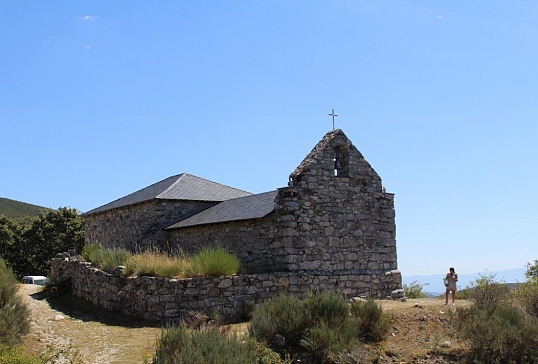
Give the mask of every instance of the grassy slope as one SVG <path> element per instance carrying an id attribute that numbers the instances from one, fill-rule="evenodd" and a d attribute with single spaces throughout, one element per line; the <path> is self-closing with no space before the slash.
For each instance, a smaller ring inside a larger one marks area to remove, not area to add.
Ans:
<path id="1" fill-rule="evenodd" d="M 15 219 L 28 216 L 36 216 L 40 212 L 50 210 L 49 208 L 34 205 L 5 198 L 0 198 L 0 215 L 4 215 L 7 217 Z"/>

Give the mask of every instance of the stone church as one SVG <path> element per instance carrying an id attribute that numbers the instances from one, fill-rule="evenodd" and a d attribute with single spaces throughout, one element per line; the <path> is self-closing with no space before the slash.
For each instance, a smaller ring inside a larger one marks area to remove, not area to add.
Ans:
<path id="1" fill-rule="evenodd" d="M 171 252 L 195 253 L 204 247 L 224 247 L 240 258 L 244 272 L 254 273 L 289 272 L 361 276 L 373 286 L 372 278 L 392 274 L 393 289 L 401 286 L 401 277 L 397 265 L 394 195 L 385 191 L 379 176 L 343 132 L 338 129 L 327 133 L 290 175 L 286 186 L 264 193 L 254 194 L 210 181 L 186 173 L 173 176 L 83 214 L 85 221 L 86 242 L 138 251 L 156 247 Z"/>

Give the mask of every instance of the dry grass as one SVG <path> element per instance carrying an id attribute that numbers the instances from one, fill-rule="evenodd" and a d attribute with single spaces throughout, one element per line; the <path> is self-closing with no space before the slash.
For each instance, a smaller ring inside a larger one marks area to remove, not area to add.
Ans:
<path id="1" fill-rule="evenodd" d="M 194 268 L 191 259 L 171 257 L 166 254 L 154 252 L 145 252 L 131 257 L 127 260 L 126 265 L 125 274 L 132 276 L 153 276 L 175 278 L 183 278 L 200 274 Z"/>
<path id="2" fill-rule="evenodd" d="M 236 274 L 239 270 L 240 264 L 239 259 L 223 248 L 207 249 L 203 249 L 194 256 L 171 256 L 156 250 L 151 250 L 138 253 L 133 255 L 124 249 L 114 249 L 104 248 L 97 244 L 89 245 L 84 248 L 83 258 L 92 262 L 95 266 L 108 272 L 112 272 L 119 265 L 125 266 L 124 275 L 131 276 L 147 276 L 173 278 L 183 278 L 201 276 L 214 276 L 231 275 Z"/>

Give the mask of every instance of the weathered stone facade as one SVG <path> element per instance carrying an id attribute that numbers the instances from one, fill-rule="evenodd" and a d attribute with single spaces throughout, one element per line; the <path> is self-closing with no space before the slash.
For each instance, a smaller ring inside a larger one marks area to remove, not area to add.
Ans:
<path id="1" fill-rule="evenodd" d="M 167 239 L 166 227 L 178 221 L 215 205 L 218 202 L 200 201 L 155 200 L 149 201 L 96 213 L 84 215 L 85 221 L 85 238 L 87 243 L 99 243 L 111 247 L 123 247 L 132 251 L 143 251 L 147 248 L 158 246 L 163 247 Z"/>
<path id="2" fill-rule="evenodd" d="M 178 246 L 189 252 L 195 252 L 202 247 L 219 245 L 224 246 L 239 257 L 247 271 L 358 271 L 362 274 L 382 274 L 397 268 L 395 229 L 394 195 L 384 192 L 379 176 L 342 132 L 338 130 L 327 134 L 290 176 L 289 186 L 277 190 L 273 212 L 262 218 L 243 221 L 225 221 L 215 224 L 170 228 L 168 240 L 172 246 Z M 337 148 L 340 168 L 335 172 L 335 158 Z"/>
<path id="3" fill-rule="evenodd" d="M 83 215 L 86 221 L 86 241 L 117 247 L 121 246 L 134 250 L 149 246 L 171 251 L 194 253 L 205 247 L 223 246 L 240 258 L 244 273 L 252 274 L 233 278 L 232 282 L 247 282 L 242 279 L 256 280 L 269 273 L 271 283 L 259 283 L 263 287 L 281 287 L 274 291 L 284 289 L 300 292 L 322 288 L 322 284 L 344 294 L 383 297 L 402 287 L 397 265 L 394 195 L 385 192 L 380 177 L 341 130 L 335 130 L 326 134 L 291 174 L 287 186 L 262 194 L 254 195 L 220 185 L 216 189 L 207 181 L 188 175 L 190 183 L 182 185 L 165 180 Z M 238 299 L 231 296 L 245 294 L 239 286 L 223 293 L 232 302 Z M 297 284 L 289 286 L 277 284 L 281 278 Z M 180 288 L 174 288 L 177 297 L 185 298 Z M 155 198 L 148 198 L 157 188 L 160 194 Z M 84 289 L 80 288 L 80 295 L 91 297 Z M 200 297 L 210 292 L 200 288 Z M 227 303 L 224 307 L 234 307 L 235 303 Z M 205 198 L 201 192 L 207 193 L 212 198 Z M 187 191 L 181 192 L 181 186 L 187 186 Z M 262 293 L 254 302 L 266 296 Z M 109 298 L 98 299 L 108 302 Z"/>
<path id="4" fill-rule="evenodd" d="M 79 261 L 65 253 L 65 257 L 57 258 L 52 260 L 51 276 L 52 282 L 60 282 L 69 279 L 71 283 L 72 293 L 110 311 L 154 321 L 171 321 L 188 320 L 200 315 L 206 315 L 214 311 L 220 312 L 226 319 L 233 320 L 244 306 L 262 303 L 283 292 L 288 292 L 301 297 L 306 293 L 318 290 L 340 292 L 350 298 L 366 293 L 369 297 L 386 298 L 401 298 L 401 276 L 398 271 L 367 275 L 351 274 L 330 274 L 326 272 L 282 272 L 214 277 L 197 277 L 185 279 L 173 279 L 149 277 L 123 277 L 121 267 L 111 275 L 93 267 L 89 262 Z M 370 292 L 369 287 L 376 287 L 376 292 Z"/>

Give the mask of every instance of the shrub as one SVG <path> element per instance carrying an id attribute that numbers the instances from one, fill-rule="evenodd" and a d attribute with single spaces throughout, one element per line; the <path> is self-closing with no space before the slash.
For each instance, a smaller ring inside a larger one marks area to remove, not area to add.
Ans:
<path id="1" fill-rule="evenodd" d="M 276 297 L 260 306 L 256 307 L 252 315 L 252 319 L 248 328 L 250 335 L 259 341 L 270 345 L 274 343 L 277 337 L 277 334 L 282 336 L 285 340 L 285 345 L 290 346 L 299 346 L 301 341 L 311 326 L 311 316 L 307 310 L 304 303 L 297 297 L 287 294 L 283 294 Z"/>
<path id="2" fill-rule="evenodd" d="M 239 259 L 221 247 L 214 249 L 203 249 L 192 258 L 195 267 L 199 269 L 204 275 L 217 276 L 237 274 L 240 264 Z"/>
<path id="3" fill-rule="evenodd" d="M 280 356 L 277 352 L 272 351 L 272 350 L 261 343 L 253 339 L 248 339 L 246 342 L 249 348 L 253 355 L 257 359 L 257 363 L 262 364 L 290 364 L 293 362 L 288 359 L 283 361 Z"/>
<path id="4" fill-rule="evenodd" d="M 342 295 L 332 292 L 321 293 L 317 292 L 307 295 L 305 301 L 305 307 L 311 316 L 311 327 L 301 342 L 301 346 L 310 351 L 316 356 L 323 360 L 348 348 L 353 341 L 357 340 L 358 336 L 358 327 L 350 314 L 349 306 Z"/>
<path id="5" fill-rule="evenodd" d="M 507 301 L 509 297 L 509 290 L 503 283 L 495 282 L 495 275 L 491 274 L 478 275 L 480 276 L 470 285 L 469 290 L 472 300 L 475 306 L 480 309 L 488 308 L 492 308 Z"/>
<path id="6" fill-rule="evenodd" d="M 183 325 L 179 325 L 170 327 L 162 332 L 159 339 L 157 341 L 155 354 L 152 363 L 157 364 L 181 363 L 188 364 L 255 364 L 257 361 L 247 345 L 241 343 L 235 338 L 225 336 L 219 333 L 218 329 L 214 327 L 206 327 L 202 329 L 189 330 Z"/>
<path id="7" fill-rule="evenodd" d="M 341 295 L 332 292 L 326 293 L 315 292 L 308 295 L 303 301 L 288 294 L 284 294 L 256 308 L 252 316 L 252 320 L 249 326 L 249 332 L 252 337 L 268 345 L 275 350 L 285 354 L 285 349 L 292 351 L 302 351 L 305 356 L 313 358 L 317 362 L 325 362 L 338 359 L 344 362 L 351 362 L 360 354 L 352 349 L 352 344 L 358 344 L 360 337 L 373 341 L 381 340 L 388 331 L 389 323 L 381 308 L 372 301 L 364 302 L 356 302 L 349 306 Z"/>
<path id="8" fill-rule="evenodd" d="M 320 322 L 322 321 L 335 327 L 341 326 L 349 317 L 350 313 L 349 307 L 344 298 L 340 295 L 334 292 L 330 292 L 324 293 L 316 292 L 308 294 L 305 300 L 306 308 L 310 313 L 314 322 Z"/>
<path id="9" fill-rule="evenodd" d="M 467 287 L 463 289 L 458 289 L 456 296 L 456 299 L 463 300 L 472 300 L 472 293 L 473 289 L 468 287 Z M 445 297 L 443 293 L 441 296 L 443 298 Z"/>
<path id="10" fill-rule="evenodd" d="M 309 330 L 308 335 L 301 341 L 301 346 L 310 351 L 316 356 L 322 359 L 322 360 L 328 357 L 337 355 L 339 353 L 348 349 L 353 342 L 358 341 L 358 328 L 355 322 L 349 317 L 345 321 L 337 325 L 333 323 L 322 320 Z"/>
<path id="11" fill-rule="evenodd" d="M 532 280 L 522 284 L 516 288 L 513 292 L 514 296 L 524 312 L 538 319 L 538 280 Z"/>
<path id="12" fill-rule="evenodd" d="M 390 319 L 383 311 L 382 307 L 373 300 L 369 299 L 365 301 L 352 301 L 351 306 L 351 313 L 355 320 L 358 326 L 359 335 L 365 342 L 378 342 L 384 340 L 390 328 Z"/>
<path id="13" fill-rule="evenodd" d="M 17 295 L 18 283 L 15 276 L 7 266 L 3 259 L 0 257 L 0 344 L 4 344 L 10 346 L 20 342 L 21 337 L 28 333 L 29 329 L 29 321 L 28 323 L 29 314 L 28 310 L 21 297 Z"/>
<path id="14" fill-rule="evenodd" d="M 405 297 L 412 299 L 420 298 L 424 298 L 428 296 L 427 295 L 424 291 L 423 292 L 424 286 L 428 285 L 428 283 L 424 284 L 419 284 L 418 281 L 414 281 L 409 284 L 404 284 L 403 286 Z"/>
<path id="15" fill-rule="evenodd" d="M 469 348 L 469 362 L 486 363 L 533 363 L 538 361 L 538 326 L 535 320 L 529 320 L 518 308 L 499 303 L 487 306 L 488 310 L 476 306 L 466 309 L 458 308 L 456 312 L 457 331 Z"/>

